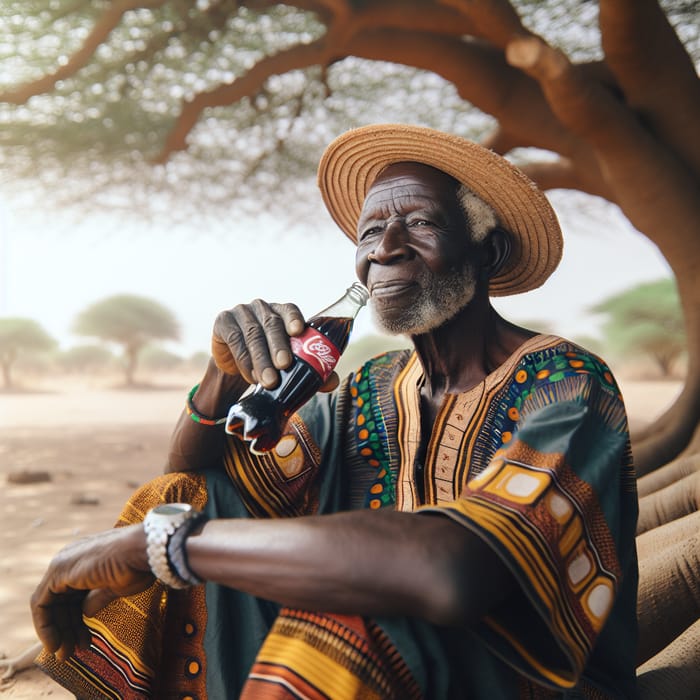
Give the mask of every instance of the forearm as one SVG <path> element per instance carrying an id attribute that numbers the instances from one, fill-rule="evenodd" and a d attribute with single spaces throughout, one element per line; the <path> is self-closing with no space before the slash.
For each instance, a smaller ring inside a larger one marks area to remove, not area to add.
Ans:
<path id="1" fill-rule="evenodd" d="M 170 440 L 168 457 L 165 472 L 187 471 L 199 469 L 218 463 L 222 455 L 226 436 L 223 425 L 212 426 L 199 423 L 193 420 L 184 410 L 178 420 Z M 227 374 L 218 369 L 211 359 L 206 372 L 192 401 L 200 415 L 216 418 L 226 416 L 230 407 L 249 386 L 240 376 Z"/>
<path id="2" fill-rule="evenodd" d="M 202 578 L 289 606 L 362 616 L 397 615 L 420 617 L 438 624 L 469 625 L 510 591 L 513 584 L 509 573 L 492 552 L 473 534 L 446 518 L 388 511 L 383 512 L 355 511 L 324 516 L 269 520 L 221 520 L 209 522 L 199 535 L 190 537 L 187 543 L 187 556 L 192 570 Z"/>

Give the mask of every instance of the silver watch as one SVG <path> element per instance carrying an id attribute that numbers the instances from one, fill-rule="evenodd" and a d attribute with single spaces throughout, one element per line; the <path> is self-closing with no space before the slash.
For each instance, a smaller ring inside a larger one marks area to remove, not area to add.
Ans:
<path id="1" fill-rule="evenodd" d="M 200 512 L 187 503 L 169 503 L 159 505 L 151 509 L 147 514 L 143 522 L 147 540 L 147 550 L 148 562 L 152 572 L 158 579 L 171 588 L 181 589 L 190 586 L 191 582 L 186 580 L 180 576 L 171 564 L 168 554 L 168 543 L 173 534 L 189 521 L 200 516 Z"/>

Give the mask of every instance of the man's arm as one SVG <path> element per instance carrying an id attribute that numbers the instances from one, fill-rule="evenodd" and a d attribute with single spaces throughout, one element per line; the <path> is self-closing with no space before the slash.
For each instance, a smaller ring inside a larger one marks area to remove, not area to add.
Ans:
<path id="1" fill-rule="evenodd" d="M 183 410 L 173 431 L 169 445 L 168 459 L 165 468 L 166 473 L 200 469 L 219 464 L 222 457 L 226 435 L 223 425 L 211 426 L 194 421 L 187 411 Z M 199 415 L 214 418 L 226 417 L 229 409 L 250 385 L 240 376 L 227 373 L 217 368 L 216 361 L 212 357 L 197 391 L 192 398 L 192 403 Z"/>
<path id="2" fill-rule="evenodd" d="M 495 554 L 476 536 L 447 518 L 391 511 L 354 511 L 330 515 L 268 520 L 213 520 L 186 541 L 188 564 L 199 577 L 286 605 L 353 615 L 398 615 L 422 618 L 440 625 L 471 625 L 513 590 L 513 578 Z M 52 562 L 32 598 L 33 619 L 38 636 L 48 650 L 66 659 L 77 645 L 86 643 L 87 632 L 81 614 L 92 615 L 114 598 L 142 591 L 153 581 L 147 562 L 145 536 L 141 524 L 105 532 L 67 546 Z"/>
<path id="3" fill-rule="evenodd" d="M 305 326 L 304 317 L 294 304 L 268 304 L 260 299 L 249 304 L 237 306 L 218 315 L 214 324 L 211 347 L 212 355 L 203 379 L 191 400 L 197 414 L 213 420 L 226 417 L 230 408 L 251 384 L 259 383 L 268 388 L 274 388 L 280 380 L 279 370 L 288 368 L 294 360 L 290 344 L 290 337 L 301 333 Z M 223 425 L 211 426 L 193 420 L 188 411 L 183 411 L 172 433 L 165 472 L 191 471 L 221 464 L 226 435 Z M 320 390 L 332 391 L 338 385 L 338 376 L 334 371 Z"/>

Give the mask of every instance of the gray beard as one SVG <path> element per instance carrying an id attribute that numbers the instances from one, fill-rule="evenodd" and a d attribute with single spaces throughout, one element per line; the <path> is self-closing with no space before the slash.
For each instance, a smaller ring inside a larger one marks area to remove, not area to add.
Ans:
<path id="1" fill-rule="evenodd" d="M 453 317 L 473 299 L 476 287 L 476 278 L 472 265 L 466 261 L 462 268 L 450 271 L 440 276 L 433 275 L 427 270 L 416 280 L 423 289 L 418 299 L 408 307 L 389 316 L 383 315 L 372 305 L 373 320 L 385 333 L 393 334 L 419 335 L 434 330 Z"/>

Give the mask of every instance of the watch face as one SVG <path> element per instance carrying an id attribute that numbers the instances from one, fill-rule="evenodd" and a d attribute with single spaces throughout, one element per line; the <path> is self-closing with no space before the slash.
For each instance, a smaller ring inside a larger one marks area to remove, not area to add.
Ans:
<path id="1" fill-rule="evenodd" d="M 159 515 L 177 515 L 192 510 L 191 504 L 175 503 L 170 504 L 161 504 L 152 510 Z"/>

